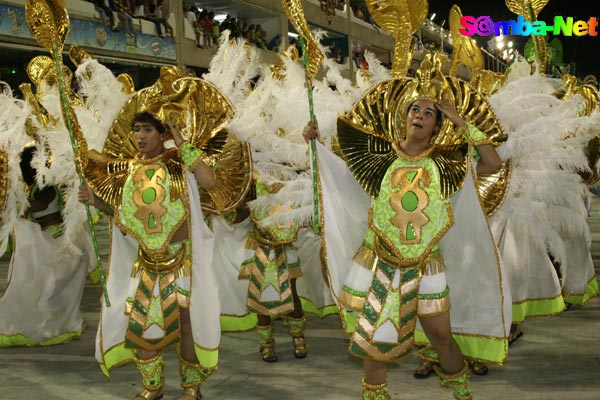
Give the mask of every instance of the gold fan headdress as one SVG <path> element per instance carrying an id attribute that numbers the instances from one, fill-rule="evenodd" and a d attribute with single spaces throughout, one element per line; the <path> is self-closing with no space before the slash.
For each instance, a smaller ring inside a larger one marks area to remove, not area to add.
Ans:
<path id="1" fill-rule="evenodd" d="M 88 183 L 103 200 L 114 207 L 120 203 L 123 186 L 129 172 L 129 161 L 139 157 L 140 153 L 131 128 L 131 122 L 138 111 L 150 111 L 162 121 L 169 119 L 175 124 L 183 127 L 181 132 L 184 139 L 205 152 L 207 156 L 206 163 L 211 166 L 216 166 L 217 186 L 208 192 L 201 190 L 203 210 L 215 213 L 224 213 L 238 206 L 251 185 L 251 162 L 249 147 L 228 134 L 224 127 L 233 115 L 233 107 L 217 88 L 207 81 L 194 77 L 181 77 L 178 69 L 174 67 L 163 67 L 159 78 L 154 85 L 136 92 L 123 107 L 108 134 L 102 153 L 90 152 L 88 157 L 83 147 L 79 153 L 89 172 L 86 176 Z M 171 189 L 175 196 L 181 195 L 183 175 L 175 174 L 176 178 Z"/>
<path id="2" fill-rule="evenodd" d="M 467 82 L 443 75 L 439 56 L 435 54 L 423 60 L 415 79 L 407 78 L 394 79 L 378 83 L 356 102 L 352 110 L 338 118 L 338 133 L 337 137 L 341 154 L 360 185 L 373 197 L 378 195 L 380 185 L 386 171 L 397 156 L 394 148 L 403 138 L 405 116 L 408 104 L 418 98 L 427 98 L 436 101 L 446 100 L 455 106 L 460 115 L 468 122 L 476 126 L 496 144 L 503 142 L 506 138 L 496 118 L 483 95 L 471 87 Z M 468 147 L 462 136 L 454 135 L 454 125 L 446 119 L 434 143 L 435 147 L 432 158 L 440 168 L 443 197 L 450 197 L 462 184 L 466 170 L 466 158 Z M 489 181 L 480 183 L 479 190 L 487 213 L 493 212 L 504 197 L 507 180 L 509 176 L 509 167 L 490 177 Z"/>

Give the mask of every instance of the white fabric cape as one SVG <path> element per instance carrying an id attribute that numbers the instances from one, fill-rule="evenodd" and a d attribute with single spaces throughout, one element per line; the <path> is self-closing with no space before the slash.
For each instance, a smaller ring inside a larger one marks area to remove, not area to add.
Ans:
<path id="1" fill-rule="evenodd" d="M 446 275 L 451 297 L 451 319 L 452 331 L 464 354 L 472 358 L 498 363 L 504 362 L 507 352 L 507 334 L 510 328 L 511 316 L 511 298 L 500 258 L 482 210 L 475 188 L 472 173 L 468 173 L 463 186 L 451 199 L 455 222 L 440 242 L 440 251 L 447 266 Z M 329 283 L 335 298 L 339 298 L 355 252 L 360 245 L 367 230 L 367 212 L 372 201 L 358 184 L 343 161 L 321 145 L 317 144 L 318 164 L 321 186 L 322 203 Z M 417 332 L 417 339 L 425 337 Z"/>
<path id="2" fill-rule="evenodd" d="M 90 238 L 85 231 L 86 226 L 80 226 L 79 242 L 66 244 L 64 235 L 56 238 L 41 229 L 39 224 L 20 218 L 15 221 L 13 234 L 16 246 L 9 264 L 8 285 L 0 300 L 0 346 L 25 345 L 45 345 L 62 343 L 80 335 L 84 326 L 80 310 L 80 305 L 85 285 L 88 268 L 94 266 L 93 250 Z"/>
<path id="3" fill-rule="evenodd" d="M 189 197 L 190 219 L 192 230 L 190 239 L 192 252 L 191 298 L 190 313 L 193 337 L 196 345 L 196 353 L 203 368 L 216 368 L 215 358 L 221 335 L 219 320 L 220 310 L 218 296 L 218 286 L 212 269 L 214 237 L 204 222 L 196 182 L 192 173 L 186 172 Z M 106 376 L 111 368 L 132 360 L 133 352 L 123 347 L 129 316 L 125 314 L 126 298 L 133 297 L 139 280 L 131 277 L 131 270 L 136 258 L 138 246 L 137 241 L 117 229 L 111 229 L 111 249 L 106 282 L 111 306 L 107 308 L 103 300 L 96 342 L 96 358 Z M 206 365 L 206 355 L 203 351 L 212 352 L 210 364 Z"/>

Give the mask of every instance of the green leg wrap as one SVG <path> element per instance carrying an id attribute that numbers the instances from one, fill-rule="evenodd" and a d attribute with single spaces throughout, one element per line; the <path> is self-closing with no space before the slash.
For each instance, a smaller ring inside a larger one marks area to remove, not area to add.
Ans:
<path id="1" fill-rule="evenodd" d="M 184 388 L 195 388 L 200 386 L 215 370 L 204 368 L 199 364 L 194 363 L 187 360 L 181 355 L 180 347 L 178 345 L 177 352 L 180 363 L 180 368 L 181 386 Z"/>
<path id="2" fill-rule="evenodd" d="M 460 400 L 472 400 L 473 394 L 470 385 L 470 376 L 468 370 L 468 364 L 465 360 L 464 368 L 456 374 L 446 374 L 441 368 L 436 365 L 434 369 L 436 373 L 440 378 L 440 382 L 441 386 L 451 389 L 453 392 L 455 399 Z"/>
<path id="3" fill-rule="evenodd" d="M 391 396 L 389 393 L 387 386 L 387 381 L 381 384 L 375 385 L 368 384 L 363 377 L 362 384 L 362 400 L 391 400 Z"/>
<path id="4" fill-rule="evenodd" d="M 273 324 L 271 321 L 271 324 L 262 326 L 261 325 L 257 325 L 257 332 L 259 340 L 259 344 L 262 346 L 265 345 L 269 345 L 273 343 L 274 342 L 273 333 Z"/>
<path id="5" fill-rule="evenodd" d="M 134 358 L 135 363 L 142 377 L 143 384 L 144 388 L 150 391 L 158 391 L 163 387 L 164 381 L 163 372 L 165 365 L 162 353 L 159 353 L 158 355 L 150 359 L 145 360 L 137 358 Z"/>
<path id="6" fill-rule="evenodd" d="M 275 352 L 275 340 L 273 337 L 273 324 L 272 322 L 268 325 L 257 325 L 257 332 L 259 340 L 260 348 L 260 353 L 263 360 L 267 362 L 274 362 L 279 361 Z"/>
<path id="7" fill-rule="evenodd" d="M 289 334 L 294 338 L 299 337 L 303 337 L 306 325 L 306 315 L 299 318 L 295 318 L 287 316 L 285 320 L 285 325 L 288 329 Z"/>
<path id="8" fill-rule="evenodd" d="M 304 315 L 299 318 L 294 318 L 289 316 L 285 319 L 289 334 L 293 337 L 294 351 L 294 356 L 300 359 L 306 357 L 308 352 L 304 337 L 304 334 L 306 326 L 306 316 Z"/>

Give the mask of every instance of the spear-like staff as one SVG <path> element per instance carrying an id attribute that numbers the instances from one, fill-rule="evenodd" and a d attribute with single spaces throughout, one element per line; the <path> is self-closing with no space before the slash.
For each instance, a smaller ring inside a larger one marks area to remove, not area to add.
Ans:
<path id="1" fill-rule="evenodd" d="M 55 63 L 61 106 L 64 122 L 69 133 L 80 184 L 84 184 L 84 179 L 82 175 L 80 160 L 75 156 L 77 143 L 82 136 L 81 128 L 69 101 L 63 75 L 62 51 L 69 32 L 70 25 L 69 18 L 64 0 L 27 0 L 25 7 L 26 13 L 26 19 L 32 34 L 38 43 L 44 48 L 49 51 Z M 96 255 L 96 269 L 99 276 L 105 302 L 107 307 L 110 306 L 104 273 L 97 243 L 94 226 L 87 200 L 85 206 L 90 233 Z"/>
<path id="2" fill-rule="evenodd" d="M 303 56 L 310 117 L 311 122 L 316 122 L 313 99 L 312 81 L 315 77 L 320 67 L 322 61 L 324 57 L 315 38 L 309 28 L 304 13 L 301 0 L 282 0 L 282 6 L 289 20 L 297 32 L 299 33 Z M 313 180 L 313 201 L 314 205 L 313 214 L 313 229 L 316 234 L 320 232 L 319 208 L 318 168 L 317 164 L 316 141 L 312 138 L 311 143 L 311 161 Z"/>

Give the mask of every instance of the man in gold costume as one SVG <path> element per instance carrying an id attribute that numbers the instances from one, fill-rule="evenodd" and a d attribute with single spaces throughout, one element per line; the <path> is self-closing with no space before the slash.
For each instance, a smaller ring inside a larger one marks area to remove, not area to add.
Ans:
<path id="1" fill-rule="evenodd" d="M 79 198 L 109 215 L 122 234 L 112 234 L 111 265 L 118 261 L 120 270 L 130 268 L 131 279 L 127 282 L 115 282 L 109 270 L 108 284 L 111 307 L 103 308 L 103 314 L 114 312 L 118 322 L 108 321 L 103 315 L 98 337 L 97 356 L 106 369 L 133 358 L 141 374 L 144 388 L 135 398 L 146 400 L 163 398 L 163 349 L 172 344 L 176 344 L 180 362 L 181 384 L 184 390 L 179 400 L 201 399 L 200 385 L 217 367 L 217 348 L 220 336 L 218 298 L 211 269 L 213 236 L 203 222 L 197 186 L 210 190 L 216 183 L 215 171 L 204 162 L 204 152 L 183 139 L 177 128 L 167 121 L 167 126 L 153 113 L 144 111 L 135 114 L 131 127 L 141 156 L 130 160 L 107 159 L 101 154 L 90 150 L 84 173 L 90 186 L 80 186 Z M 100 170 L 113 176 L 120 176 L 123 183 L 116 201 L 107 194 L 95 178 Z M 119 246 L 137 248 L 137 255 L 127 267 L 128 259 L 117 259 Z M 169 139 L 168 128 L 178 148 L 165 149 L 164 142 Z M 109 340 L 117 344 L 107 349 Z"/>

